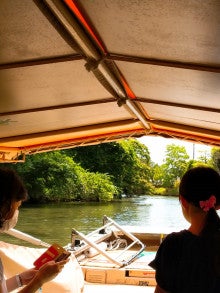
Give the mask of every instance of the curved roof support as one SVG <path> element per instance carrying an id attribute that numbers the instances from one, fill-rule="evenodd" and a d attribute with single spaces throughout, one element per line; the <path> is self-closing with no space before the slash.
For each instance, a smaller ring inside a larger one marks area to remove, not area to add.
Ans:
<path id="1" fill-rule="evenodd" d="M 45 0 L 48 6 L 54 14 L 68 31 L 72 37 L 84 53 L 84 57 L 87 62 L 85 65 L 87 70 L 92 72 L 103 80 L 104 77 L 105 83 L 107 89 L 111 88 L 110 89 L 111 94 L 116 93 L 115 97 L 119 103 L 123 105 L 126 104 L 135 117 L 140 120 L 144 128 L 150 129 L 150 125 L 147 121 L 143 114 L 137 106 L 131 101 L 127 97 L 127 93 L 132 93 L 132 90 L 130 89 L 122 75 L 120 73 L 116 65 L 114 64 L 117 72 L 117 76 L 111 69 L 105 61 L 105 58 L 103 58 L 106 54 L 103 47 L 94 33 L 87 22 L 78 9 L 76 3 L 73 1 L 64 1 L 68 6 L 80 23 L 84 26 L 84 31 L 76 20 L 70 13 L 65 5 L 61 2 L 56 1 L 52 0 Z M 88 34 L 84 33 L 86 28 L 87 33 Z M 131 98 L 135 98 L 134 94 Z M 126 101 L 124 104 L 124 100 Z M 92 43 L 91 38 L 93 41 Z"/>

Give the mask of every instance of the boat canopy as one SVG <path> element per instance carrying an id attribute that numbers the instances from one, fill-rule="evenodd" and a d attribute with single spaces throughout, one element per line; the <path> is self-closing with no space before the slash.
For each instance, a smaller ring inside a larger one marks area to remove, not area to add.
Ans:
<path id="1" fill-rule="evenodd" d="M 177 1 L 161 0 L 44 0 L 0 0 L 0 7 L 0 70 L 0 162 L 13 162 L 25 160 L 25 155 L 48 151 L 113 141 L 133 137 L 148 135 L 176 138 L 218 146 L 220 145 L 220 0 L 181 0 Z"/>

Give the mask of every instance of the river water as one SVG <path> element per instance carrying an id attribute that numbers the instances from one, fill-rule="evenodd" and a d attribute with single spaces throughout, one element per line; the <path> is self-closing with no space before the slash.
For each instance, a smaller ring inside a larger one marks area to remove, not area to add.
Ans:
<path id="1" fill-rule="evenodd" d="M 151 232 L 162 232 L 166 233 L 172 231 L 176 231 L 189 227 L 182 215 L 181 208 L 177 197 L 149 196 L 144 196 L 136 198 L 108 203 L 64 203 L 29 206 L 24 206 L 20 208 L 19 219 L 16 229 L 29 234 L 40 239 L 45 242 L 51 243 L 56 242 L 62 245 L 65 245 L 70 242 L 71 227 L 85 234 L 94 230 L 102 226 L 102 221 L 103 215 L 110 217 L 120 225 L 133 226 L 141 227 L 143 230 Z M 16 244 L 27 245 L 27 243 L 10 236 L 4 236 L 2 233 L 1 240 Z"/>

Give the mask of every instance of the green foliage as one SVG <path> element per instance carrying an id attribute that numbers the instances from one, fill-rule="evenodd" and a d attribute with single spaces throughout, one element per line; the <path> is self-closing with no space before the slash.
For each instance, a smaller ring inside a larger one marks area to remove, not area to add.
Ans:
<path id="1" fill-rule="evenodd" d="M 109 177 L 107 175 L 90 173 L 86 171 L 69 157 L 57 151 L 29 156 L 24 164 L 19 164 L 15 167 L 17 171 L 24 180 L 29 192 L 29 197 L 32 202 L 57 201 L 88 200 L 103 200 L 107 201 L 112 199 L 115 192 L 117 192 Z"/>
<path id="2" fill-rule="evenodd" d="M 123 158 L 124 166 L 123 173 L 121 174 L 122 182 L 120 186 L 124 193 L 131 196 L 134 195 L 139 195 L 149 193 L 151 189 L 151 185 L 149 179 L 150 174 L 149 169 L 150 157 L 148 149 L 146 146 L 133 139 L 128 140 L 124 140 L 119 142 L 119 143 L 123 150 L 123 155 L 122 160 Z"/>
<path id="3" fill-rule="evenodd" d="M 170 145 L 167 145 L 166 152 L 166 156 L 163 164 L 159 166 L 159 165 L 156 164 L 152 166 L 152 183 L 156 188 L 153 192 L 153 193 L 157 192 L 157 188 L 161 187 L 166 188 L 166 192 L 163 193 L 168 194 L 178 194 L 178 186 L 176 184 L 183 175 L 187 169 L 189 162 L 189 157 L 184 146 L 177 146 L 173 144 Z"/>
<path id="4" fill-rule="evenodd" d="M 135 139 L 128 139 L 117 142 L 105 143 L 93 146 L 79 147 L 67 150 L 50 152 L 46 153 L 28 156 L 25 163 L 12 165 L 24 180 L 29 192 L 31 202 L 60 201 L 110 201 L 116 197 L 120 198 L 123 193 L 128 196 L 148 194 L 177 195 L 178 193 L 179 180 L 187 169 L 203 164 L 211 164 L 210 162 L 201 157 L 198 161 L 190 160 L 184 147 L 171 144 L 167 146 L 166 157 L 163 164 L 160 166 L 151 162 L 148 148 Z M 220 149 L 214 148 L 212 152 L 211 162 L 216 169 L 220 171 Z"/>
<path id="5" fill-rule="evenodd" d="M 151 174 L 151 181 L 153 185 L 155 188 L 155 189 L 159 188 L 163 185 L 164 179 L 165 171 L 163 167 L 164 166 L 159 166 L 158 164 L 154 164 L 152 165 Z M 157 193 L 160 194 L 162 193 Z"/>
<path id="6" fill-rule="evenodd" d="M 162 166 L 162 167 L 164 178 L 163 186 L 166 187 L 170 188 L 174 187 L 175 181 L 181 178 L 187 169 L 189 157 L 184 146 L 177 146 L 173 144 L 167 146 L 166 151 L 166 157 L 165 162 Z"/>
<path id="7" fill-rule="evenodd" d="M 194 168 L 200 166 L 205 166 L 203 167 L 211 166 L 210 162 L 209 164 L 205 163 L 203 162 L 205 161 L 195 160 L 190 160 L 188 163 L 187 171 L 188 170 L 192 168 Z"/>
<path id="8" fill-rule="evenodd" d="M 79 147 L 68 150 L 62 151 L 66 154 L 72 157 L 74 161 L 80 164 L 85 170 L 89 170 L 91 172 L 97 172 L 111 175 L 113 183 L 117 186 L 121 186 L 121 179 L 122 181 L 121 175 L 125 167 L 125 163 L 123 156 L 123 148 L 118 143 L 115 142 L 111 143 L 105 143 L 93 146 Z"/>
<path id="9" fill-rule="evenodd" d="M 148 148 L 134 139 L 130 139 L 117 142 L 105 143 L 93 146 L 80 147 L 69 150 L 63 151 L 64 153 L 69 155 L 85 169 L 91 172 L 96 172 L 109 175 L 113 183 L 116 187 L 119 195 L 123 193 L 129 196 L 136 194 L 136 195 L 148 193 L 152 187 L 149 180 L 150 173 L 149 169 L 150 157 Z"/>
<path id="10" fill-rule="evenodd" d="M 80 180 L 82 185 L 82 193 L 81 200 L 88 201 L 111 201 L 116 193 L 117 193 L 117 189 L 115 187 L 109 179 L 109 177 L 105 174 L 86 172 L 81 172 L 80 176 Z"/>
<path id="11" fill-rule="evenodd" d="M 167 188 L 161 187 L 157 188 L 154 188 L 153 193 L 156 195 L 166 195 L 167 190 L 165 189 Z"/>
<path id="12" fill-rule="evenodd" d="M 220 148 L 214 147 L 213 149 L 212 147 L 211 154 L 211 155 L 213 166 L 220 174 Z"/>

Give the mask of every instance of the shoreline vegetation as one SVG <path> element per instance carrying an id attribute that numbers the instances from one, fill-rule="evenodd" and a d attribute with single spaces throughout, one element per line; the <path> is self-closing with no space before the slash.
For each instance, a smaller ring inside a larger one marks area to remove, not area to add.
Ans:
<path id="1" fill-rule="evenodd" d="M 198 160 L 190 160 L 185 147 L 172 144 L 167 146 L 166 153 L 163 164 L 159 165 L 152 162 L 147 146 L 134 139 L 128 139 L 117 142 L 113 142 L 64 150 L 32 155 L 27 156 L 25 163 L 9 164 L 1 164 L 5 167 L 14 168 L 24 181 L 29 193 L 29 198 L 28 203 L 65 202 L 81 201 L 92 202 L 105 202 L 145 195 L 147 194 L 151 195 L 178 196 L 178 191 L 179 181 L 185 171 L 192 167 L 199 165 L 204 165 L 214 167 L 219 173 L 220 169 L 220 148 L 212 148 L 211 155 L 203 154 Z"/>

